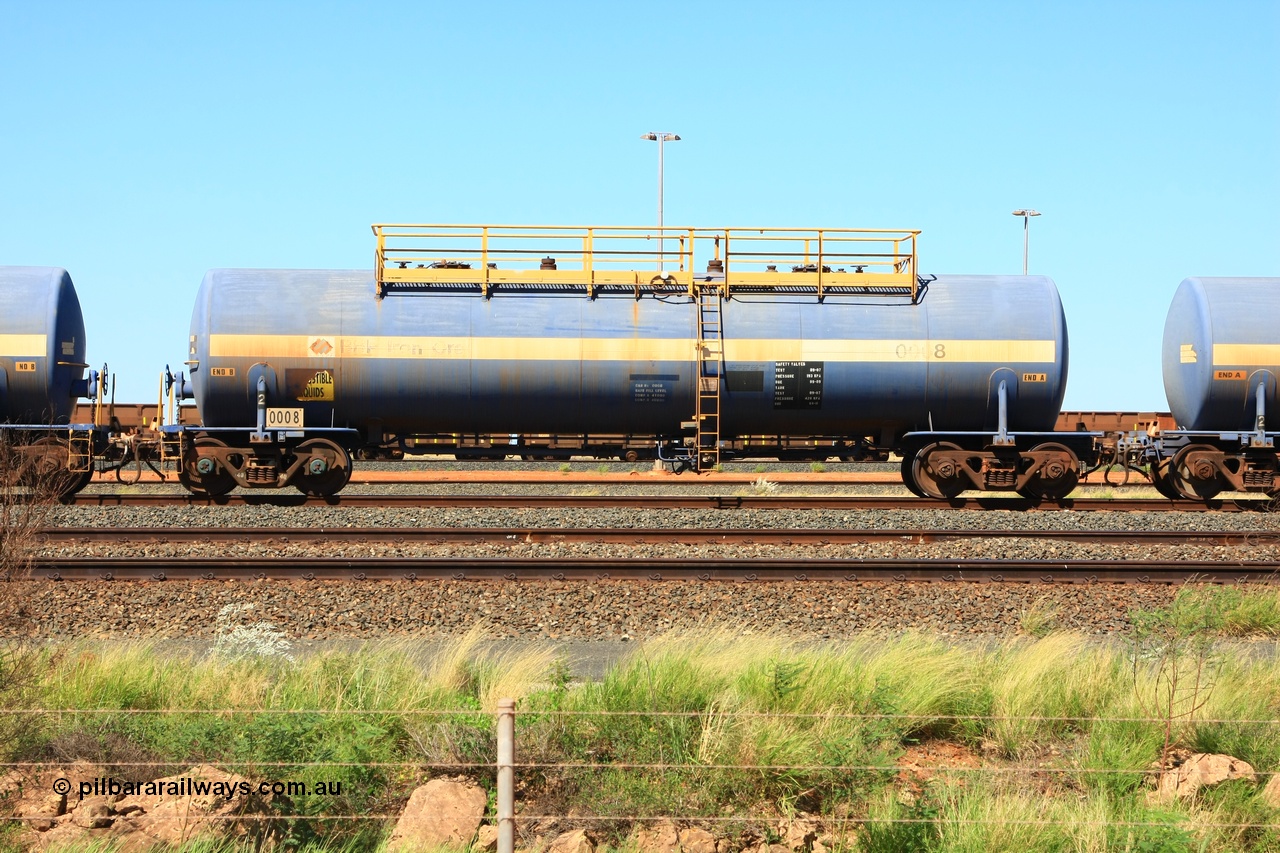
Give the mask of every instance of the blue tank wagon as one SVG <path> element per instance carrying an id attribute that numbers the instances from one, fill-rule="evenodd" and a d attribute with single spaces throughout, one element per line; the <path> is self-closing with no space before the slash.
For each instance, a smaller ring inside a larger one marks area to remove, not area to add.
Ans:
<path id="1" fill-rule="evenodd" d="M 71 417 L 78 399 L 96 394 L 97 373 L 86 374 L 84 321 L 78 297 L 69 274 L 62 268 L 10 266 L 0 268 L 0 429 L 7 445 L 4 469 L 12 480 L 58 478 L 57 490 L 63 497 L 81 489 L 92 475 L 93 461 L 106 438 L 90 424 L 71 424 Z"/>
<path id="2" fill-rule="evenodd" d="M 914 491 L 943 499 L 967 488 L 1012 489 L 1052 498 L 1071 490 L 1093 436 L 1052 433 L 1064 392 L 1068 352 L 1065 321 L 1055 285 L 1045 277 L 918 275 L 914 232 L 719 230 L 564 229 L 484 226 L 378 226 L 378 264 L 370 271 L 213 270 L 204 278 L 193 315 L 188 366 L 203 425 L 184 456 L 183 482 L 196 493 L 217 494 L 239 486 L 295 487 L 326 495 L 345 485 L 353 448 L 435 433 L 629 433 L 661 436 L 660 451 L 705 468 L 716 463 L 725 440 L 751 434 L 867 436 L 905 452 L 904 477 Z M 704 272 L 693 273 L 695 246 L 711 255 Z"/>
<path id="3" fill-rule="evenodd" d="M 1166 321 L 1162 351 L 1163 375 L 1167 399 L 1178 429 L 1164 431 L 1152 437 L 1153 478 L 1158 488 L 1168 497 L 1207 500 L 1224 491 L 1261 492 L 1280 497 L 1280 464 L 1276 449 L 1277 432 L 1266 429 L 1267 410 L 1275 411 L 1280 360 L 1280 278 L 1190 278 L 1185 279 L 1176 291 Z"/>

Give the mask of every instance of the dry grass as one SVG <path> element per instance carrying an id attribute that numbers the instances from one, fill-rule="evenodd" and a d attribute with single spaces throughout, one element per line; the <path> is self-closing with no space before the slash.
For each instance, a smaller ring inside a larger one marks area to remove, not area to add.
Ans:
<path id="1" fill-rule="evenodd" d="M 57 503 L 56 483 L 51 480 L 30 481 L 23 456 L 13 448 L 8 432 L 0 432 L 0 582 L 6 583 L 27 578 L 34 562 L 40 529 L 45 526 Z M 0 602 L 0 615 L 7 619 L 17 616 L 19 602 L 11 595 L 6 595 Z"/>

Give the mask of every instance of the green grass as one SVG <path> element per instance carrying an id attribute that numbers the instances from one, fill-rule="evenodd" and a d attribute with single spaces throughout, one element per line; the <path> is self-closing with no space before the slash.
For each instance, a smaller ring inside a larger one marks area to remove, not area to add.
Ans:
<path id="1" fill-rule="evenodd" d="M 1247 591 L 1239 587 L 1224 586 L 1213 588 L 1212 593 L 1222 611 L 1222 631 L 1231 636 L 1265 635 L 1270 636 L 1280 636 L 1280 589 L 1269 587 Z"/>
<path id="2" fill-rule="evenodd" d="M 523 697 L 544 681 L 555 657 L 550 649 L 518 654 L 484 654 L 477 648 L 483 634 L 474 630 L 425 661 L 405 643 L 377 643 L 350 651 L 303 656 L 295 663 L 279 658 L 236 659 L 178 654 L 154 644 L 121 645 L 103 653 L 78 644 L 48 652 L 45 664 L 50 675 L 35 705 L 53 708 L 151 710 L 153 714 L 56 714 L 44 720 L 44 746 L 22 757 L 31 759 L 80 758 L 119 768 L 116 774 L 140 781 L 178 772 L 196 763 L 209 762 L 258 778 L 315 779 L 342 783 L 342 795 L 295 797 L 291 809 L 302 815 L 384 813 L 397 810 L 421 773 L 416 766 L 424 762 L 483 766 L 461 770 L 483 780 L 493 775 L 493 712 L 501 696 Z M 382 837 L 383 826 L 350 821 L 332 825 L 296 821 L 290 832 L 291 842 L 368 847 Z M 129 767 L 134 762 L 156 762 L 152 767 Z"/>
<path id="3" fill-rule="evenodd" d="M 164 771 L 135 770 L 149 779 L 206 760 L 252 776 L 287 779 L 318 774 L 344 783 L 343 796 L 301 798 L 291 805 L 300 815 L 395 813 L 432 763 L 476 764 L 457 771 L 491 788 L 496 700 L 506 695 L 518 699 L 517 760 L 542 767 L 520 771 L 521 799 L 538 813 L 589 815 L 601 842 L 621 845 L 633 826 L 625 816 L 740 817 L 708 827 L 767 839 L 781 820 L 798 812 L 819 815 L 845 851 L 1280 850 L 1276 830 L 1221 825 L 1280 823 L 1259 797 L 1260 785 L 1238 783 L 1203 792 L 1191 801 L 1151 806 L 1144 774 L 1161 753 L 1165 727 L 1145 717 L 1141 698 L 1155 688 L 1156 671 L 1144 661 L 1134 670 L 1126 646 L 1058 632 L 988 645 L 960 645 L 920 634 L 867 635 L 848 643 L 815 645 L 727 628 L 664 636 L 640 645 L 596 682 L 580 683 L 552 649 L 503 654 L 485 650 L 479 628 L 427 658 L 407 643 L 378 643 L 343 652 L 238 658 L 177 654 L 161 645 L 63 646 L 39 651 L 46 680 L 21 700 L 32 707 L 162 711 L 154 714 L 48 714 L 34 740 L 9 749 L 6 759 L 165 763 Z M 1202 708 L 1174 728 L 1177 747 L 1236 755 L 1263 772 L 1280 770 L 1280 736 L 1271 721 L 1280 717 L 1280 661 L 1274 653 L 1250 654 L 1220 645 Z M 289 829 L 288 849 L 349 850 L 377 848 L 388 829 L 381 823 L 296 821 Z M 913 782 L 898 772 L 901 759 L 927 764 L 939 743 L 969 760 Z M 1266 612 L 1248 593 L 1214 590 L 1216 613 Z M 0 852 L 14 838 L 0 834 Z"/>

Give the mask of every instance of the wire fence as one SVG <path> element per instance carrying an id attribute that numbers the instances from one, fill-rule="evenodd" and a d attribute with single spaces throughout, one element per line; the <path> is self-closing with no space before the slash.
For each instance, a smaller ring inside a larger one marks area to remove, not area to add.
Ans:
<path id="1" fill-rule="evenodd" d="M 513 700 L 503 699 L 495 712 L 476 709 L 222 708 L 0 708 L 0 718 L 101 721 L 210 715 L 224 720 L 245 717 L 422 720 L 474 736 L 461 757 L 443 759 L 424 753 L 397 760 L 290 757 L 218 760 L 216 771 L 245 782 L 244 794 L 284 782 L 257 780 L 270 771 L 318 776 L 337 771 L 375 772 L 400 781 L 459 776 L 497 794 L 482 814 L 473 815 L 496 828 L 498 853 L 513 853 L 516 839 L 544 828 L 701 827 L 770 837 L 781 823 L 800 821 L 838 848 L 881 827 L 921 827 L 938 835 L 964 827 L 1054 828 L 1072 833 L 1099 831 L 1265 834 L 1280 843 L 1280 766 L 1236 768 L 1225 777 L 1247 786 L 1245 797 L 1197 808 L 1196 801 L 1216 781 L 1162 762 L 1160 754 L 1135 755 L 1126 764 L 1063 748 L 1033 757 L 1000 754 L 958 741 L 903 742 L 900 731 L 965 724 L 1063 727 L 1065 739 L 1103 725 L 1167 727 L 1173 722 L 1169 717 L 678 710 L 587 711 L 552 708 L 517 710 Z M 140 771 L 191 767 L 191 761 L 97 756 L 95 764 L 77 763 L 69 757 L 0 762 L 0 797 L 22 797 L 7 821 L 33 824 L 62 817 L 85 799 L 85 790 L 145 790 Z M 867 744 L 856 744 L 870 760 L 850 761 L 837 749 L 829 761 L 734 760 L 705 746 L 711 722 L 897 724 L 895 748 L 880 755 Z M 280 799 L 261 812 L 202 813 L 200 821 L 255 824 L 392 822 L 401 818 L 396 796 L 373 798 L 384 808 L 352 809 L 353 797 L 322 800 L 316 812 L 294 807 L 300 800 Z M 678 810 L 680 786 L 712 785 L 715 773 L 745 779 L 776 798 L 775 805 L 763 809 L 730 800 L 709 811 L 706 799 L 687 795 L 688 808 Z M 665 756 L 626 754 L 635 744 L 587 744 L 588 730 L 616 722 L 641 735 L 664 720 L 695 724 L 664 742 Z M 654 797 L 615 797 L 616 809 L 605 811 L 598 806 L 548 809 L 540 792 L 566 781 L 578 792 L 626 777 L 619 790 L 658 789 Z M 1280 718 L 1211 718 L 1179 719 L 1176 724 L 1252 729 L 1255 742 L 1275 742 Z M 59 814 L 34 813 L 21 807 L 40 791 L 22 787 L 46 784 L 55 772 L 65 788 Z M 1132 806 L 1101 817 L 1078 803 L 1108 792 L 1129 797 Z M 91 766 L 109 775 L 70 779 Z M 191 821 L 190 807 L 161 819 Z M 815 853 L 814 838 L 806 836 L 797 851 Z M 806 813 L 796 805 L 805 801 L 821 803 L 817 811 Z M 189 778 L 181 796 L 193 797 L 195 783 Z M 517 780 L 528 799 L 516 802 Z M 1001 812 L 1000 797 L 1014 805 Z M 936 786 L 945 794 L 929 797 Z M 1143 803 L 1162 807 L 1144 811 Z"/>

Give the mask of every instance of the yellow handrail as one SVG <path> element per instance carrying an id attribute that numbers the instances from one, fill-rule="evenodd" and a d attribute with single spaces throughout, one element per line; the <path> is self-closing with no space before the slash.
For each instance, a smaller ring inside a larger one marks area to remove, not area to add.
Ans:
<path id="1" fill-rule="evenodd" d="M 378 295 L 394 284 L 468 284 L 478 286 L 487 297 L 495 285 L 541 283 L 584 286 L 591 296 L 599 286 L 682 288 L 693 294 L 695 287 L 720 287 L 727 296 L 737 289 L 813 287 L 821 300 L 833 287 L 917 295 L 918 229 L 695 228 L 679 227 L 492 225 L 394 224 L 382 223 L 371 226 L 377 240 L 375 261 Z M 697 269 L 696 254 L 721 262 L 722 268 L 708 264 L 705 274 Z"/>

